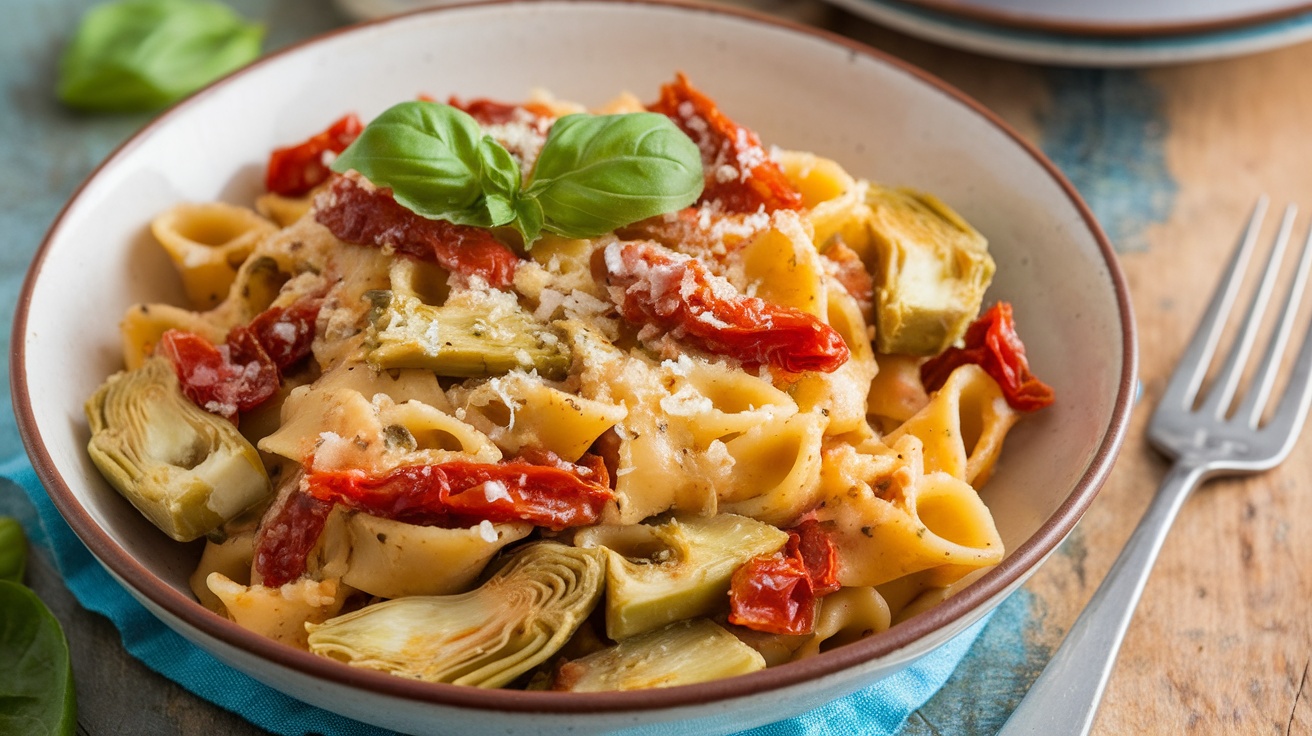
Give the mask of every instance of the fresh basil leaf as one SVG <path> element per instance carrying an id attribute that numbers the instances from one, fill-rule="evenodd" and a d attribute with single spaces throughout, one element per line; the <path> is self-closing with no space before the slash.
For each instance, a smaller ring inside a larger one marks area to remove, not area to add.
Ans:
<path id="1" fill-rule="evenodd" d="M 511 222 L 515 217 L 515 205 L 521 185 L 521 173 L 518 165 L 507 149 L 489 136 L 484 136 L 479 145 L 479 153 L 483 168 L 481 186 L 485 198 L 485 204 L 489 217 L 490 225 L 497 226 Z"/>
<path id="2" fill-rule="evenodd" d="M 57 93 L 60 100 L 74 108 L 98 111 L 138 111 L 158 109 L 251 62 L 259 56 L 264 30 L 261 25 L 246 22 L 223 3 L 204 0 L 120 0 L 97 6 L 86 13 L 61 59 Z"/>
<path id="3" fill-rule="evenodd" d="M 531 249 L 532 244 L 539 238 L 544 224 L 544 217 L 541 205 L 535 197 L 523 196 L 515 204 L 516 218 L 511 223 L 521 235 L 526 249 Z"/>
<path id="4" fill-rule="evenodd" d="M 69 650 L 60 625 L 47 608 L 31 590 L 16 583 L 0 580 L 0 664 L 0 734 L 74 734 L 76 730 L 76 704 Z"/>
<path id="5" fill-rule="evenodd" d="M 16 519 L 9 517 L 0 517 L 0 579 L 18 583 L 23 581 L 27 557 L 27 547 L 25 535 L 20 524 Z"/>
<path id="6" fill-rule="evenodd" d="M 582 238 L 594 237 L 639 220 L 687 207 L 700 196 L 705 181 L 699 148 L 664 115 L 653 113 L 633 113 L 607 116 L 571 115 L 556 120 L 538 157 L 532 181 L 525 193 L 542 204 L 545 230 L 567 237 Z"/>
<path id="7" fill-rule="evenodd" d="M 504 224 L 513 216 L 513 201 L 518 189 L 519 170 L 510 154 L 493 140 L 484 137 L 476 121 L 466 113 L 445 104 L 412 100 L 392 106 L 367 125 L 359 137 L 333 162 L 331 169 L 340 173 L 353 169 L 377 186 L 390 188 L 397 203 L 424 217 L 484 228 Z"/>
<path id="8" fill-rule="evenodd" d="M 521 174 L 518 164 L 508 150 L 489 136 L 484 136 L 479 145 L 479 152 L 483 167 L 483 175 L 482 188 L 486 195 L 498 194 L 512 200 L 516 198 L 521 188 Z"/>

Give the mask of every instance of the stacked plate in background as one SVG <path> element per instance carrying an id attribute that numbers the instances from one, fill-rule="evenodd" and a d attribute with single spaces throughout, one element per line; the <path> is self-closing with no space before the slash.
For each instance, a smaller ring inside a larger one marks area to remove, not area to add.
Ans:
<path id="1" fill-rule="evenodd" d="M 1267 50 L 1312 39 L 1312 3 L 1300 0 L 1082 0 L 827 0 L 832 3 L 885 26 L 922 39 L 978 53 L 1029 62 L 1075 66 L 1145 66 L 1231 57 Z"/>

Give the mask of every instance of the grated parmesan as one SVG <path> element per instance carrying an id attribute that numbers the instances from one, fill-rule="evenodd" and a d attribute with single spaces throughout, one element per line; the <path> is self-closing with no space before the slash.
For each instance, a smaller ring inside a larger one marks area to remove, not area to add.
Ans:
<path id="1" fill-rule="evenodd" d="M 488 480 L 483 483 L 482 488 L 486 502 L 493 503 L 503 500 L 508 501 L 513 501 L 506 486 L 503 482 L 495 480 Z"/>

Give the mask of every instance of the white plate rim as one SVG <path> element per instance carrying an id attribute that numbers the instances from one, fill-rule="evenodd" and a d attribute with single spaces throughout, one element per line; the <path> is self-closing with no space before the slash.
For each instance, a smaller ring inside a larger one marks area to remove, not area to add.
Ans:
<path id="1" fill-rule="evenodd" d="M 826 0 L 868 19 L 920 39 L 980 54 L 1030 63 L 1090 67 L 1130 67 L 1163 65 L 1229 58 L 1274 49 L 1312 39 L 1312 12 L 1243 28 L 1183 35 L 1148 37 L 1080 37 L 1009 28 L 967 20 L 904 4 L 879 0 Z"/>
<path id="2" fill-rule="evenodd" d="M 1161 3 L 1141 3 L 1153 11 L 1137 16 L 1112 7 L 1107 9 L 1108 3 L 1066 2 L 1072 9 L 1054 7 L 1061 4 L 1058 0 L 1028 1 L 1025 7 L 1013 7 L 1003 0 L 899 0 L 904 4 L 971 21 L 1010 28 L 1082 36 L 1166 36 L 1232 30 L 1271 22 L 1312 11 L 1312 3 L 1305 0 L 1282 0 L 1259 9 L 1251 9 L 1249 0 L 1214 0 L 1201 4 L 1193 0 L 1173 0 L 1174 8 L 1164 11 L 1160 10 Z"/>

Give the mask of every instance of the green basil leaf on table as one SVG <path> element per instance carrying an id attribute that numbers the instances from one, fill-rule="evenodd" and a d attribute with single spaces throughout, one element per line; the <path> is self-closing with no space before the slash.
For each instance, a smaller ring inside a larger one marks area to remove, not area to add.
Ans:
<path id="1" fill-rule="evenodd" d="M 330 166 L 339 174 L 353 169 L 377 186 L 390 188 L 397 203 L 422 216 L 470 226 L 489 227 L 506 224 L 513 215 L 513 198 L 518 188 L 519 170 L 507 151 L 503 157 L 488 148 L 501 146 L 485 138 L 475 119 L 462 111 L 440 103 L 415 101 L 396 104 L 367 125 L 359 137 Z M 511 170 L 500 169 L 508 164 Z"/>
<path id="2" fill-rule="evenodd" d="M 25 571 L 27 556 L 27 549 L 26 538 L 20 524 L 16 519 L 9 517 L 0 517 L 0 581 L 8 581 L 16 583 L 22 583 Z"/>
<path id="3" fill-rule="evenodd" d="M 653 113 L 633 113 L 606 116 L 570 115 L 555 121 L 539 156 L 526 195 L 541 202 L 545 230 L 567 237 L 584 238 L 595 237 L 636 221 L 689 206 L 700 196 L 705 181 L 699 148 L 664 115 Z"/>
<path id="4" fill-rule="evenodd" d="M 120 0 L 96 6 L 86 13 L 62 57 L 57 91 L 59 99 L 71 107 L 94 111 L 139 111 L 159 109 L 258 58 L 265 30 L 261 25 L 247 22 L 222 3 L 205 0 Z"/>
<path id="5" fill-rule="evenodd" d="M 0 662 L 5 663 L 0 668 L 0 734 L 75 734 L 77 712 L 69 650 L 59 623 L 35 594 L 23 585 L 0 580 Z"/>

